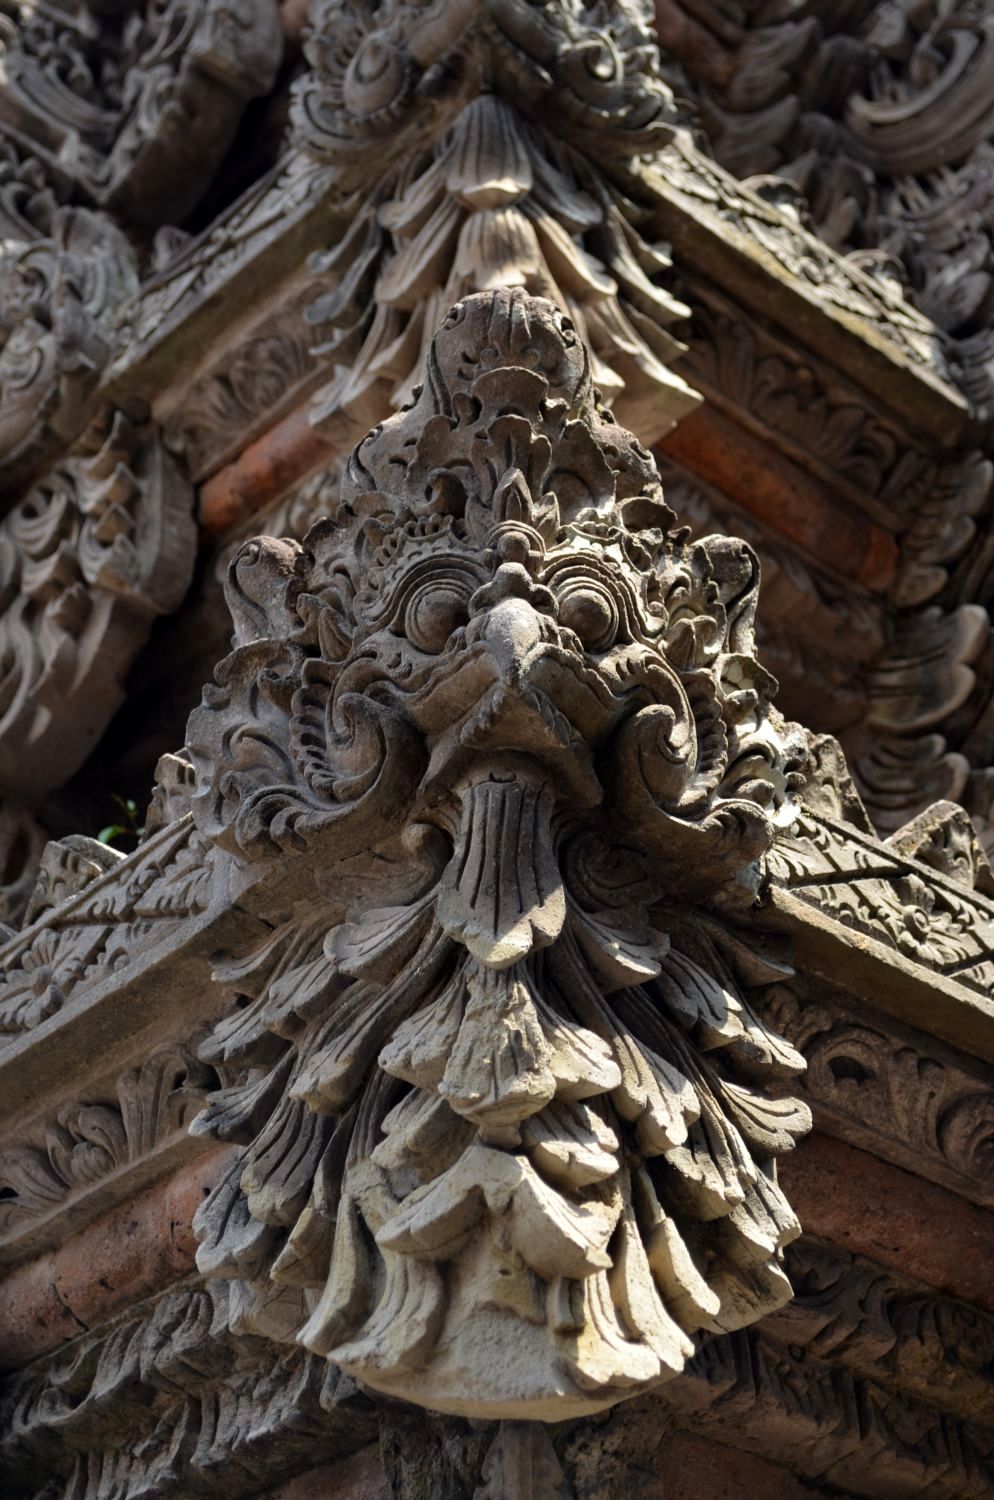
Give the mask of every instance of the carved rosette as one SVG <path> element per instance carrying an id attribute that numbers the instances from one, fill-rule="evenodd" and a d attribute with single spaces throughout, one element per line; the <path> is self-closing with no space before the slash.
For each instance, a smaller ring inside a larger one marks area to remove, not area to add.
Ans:
<path id="1" fill-rule="evenodd" d="M 436 0 L 427 6 L 383 5 L 361 12 L 340 0 L 325 0 L 312 8 L 311 70 L 297 86 L 294 135 L 312 155 L 334 164 L 340 188 L 363 193 L 344 238 L 312 263 L 331 289 L 315 299 L 307 315 L 325 337 L 316 354 L 336 372 L 314 401 L 313 420 L 340 447 L 347 448 L 373 423 L 410 401 L 436 326 L 457 299 L 501 286 L 518 286 L 558 303 L 591 349 L 595 385 L 645 442 L 656 442 L 700 399 L 668 366 L 684 351 L 670 330 L 689 310 L 659 283 L 671 263 L 663 248 L 649 243 L 638 230 L 637 160 L 671 139 L 675 117 L 672 98 L 660 74 L 649 8 L 633 2 L 587 12 L 567 3 L 535 7 L 516 0 Z"/>
<path id="2" fill-rule="evenodd" d="M 770 1096 L 769 1084 L 803 1069 L 803 1059 L 760 1021 L 747 996 L 785 972 L 750 936 L 748 921 L 777 824 L 789 822 L 803 741 L 769 707 L 774 684 L 752 655 L 757 563 L 747 546 L 720 537 L 693 544 L 666 507 L 651 456 L 598 405 L 585 347 L 558 308 L 515 289 L 470 297 L 452 309 L 432 345 L 417 403 L 372 432 L 350 458 L 338 512 L 314 526 L 304 545 L 263 539 L 246 544 L 229 574 L 237 643 L 189 724 L 197 825 L 245 870 L 283 870 L 290 891 L 263 945 L 222 958 L 217 975 L 241 997 L 200 1052 L 205 1063 L 250 1069 L 247 1084 L 215 1093 L 193 1129 L 248 1149 L 197 1216 L 200 1270 L 239 1282 L 242 1326 L 304 1344 L 377 1389 L 450 1413 L 552 1420 L 604 1407 L 683 1371 L 699 1331 L 739 1329 L 789 1298 L 781 1252 L 799 1228 L 776 1183 L 775 1160 L 810 1123 L 803 1104 Z"/>

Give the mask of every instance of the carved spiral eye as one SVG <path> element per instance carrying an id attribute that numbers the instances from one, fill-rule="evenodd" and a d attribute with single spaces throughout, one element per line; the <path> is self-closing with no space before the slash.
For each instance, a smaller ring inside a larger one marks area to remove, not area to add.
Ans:
<path id="1" fill-rule="evenodd" d="M 598 653 L 608 650 L 617 638 L 620 622 L 617 604 L 607 589 L 596 580 L 570 581 L 559 593 L 559 621 L 578 636 L 588 651 Z"/>
<path id="2" fill-rule="evenodd" d="M 343 99 L 348 111 L 359 117 L 372 115 L 386 108 L 401 94 L 406 82 L 406 71 L 403 58 L 394 45 L 380 33 L 374 32 L 363 43 L 349 64 L 343 84 Z"/>
<path id="3" fill-rule="evenodd" d="M 443 650 L 453 632 L 468 622 L 468 589 L 461 579 L 453 578 L 426 582 L 416 589 L 407 602 L 404 617 L 404 630 L 407 637 L 418 649 L 431 654 L 438 654 Z"/>

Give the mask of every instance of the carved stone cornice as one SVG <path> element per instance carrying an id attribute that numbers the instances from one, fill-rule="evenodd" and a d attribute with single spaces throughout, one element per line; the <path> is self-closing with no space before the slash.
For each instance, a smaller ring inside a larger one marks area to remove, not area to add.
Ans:
<path id="1" fill-rule="evenodd" d="M 859 995 L 868 986 L 877 1006 L 986 1060 L 994 1060 L 994 1003 L 990 999 L 994 970 L 994 901 L 942 871 L 954 862 L 931 869 L 888 844 L 822 814 L 804 810 L 790 833 L 780 840 L 772 854 L 772 909 L 797 938 L 799 960 L 819 975 Z M 947 995 L 947 1003 L 937 1004 L 936 992 Z"/>
<path id="2" fill-rule="evenodd" d="M 825 241 L 898 285 L 945 334 L 956 376 L 983 419 L 992 400 L 991 239 L 992 79 L 994 75 L 994 24 L 986 6 L 968 2 L 895 7 L 880 3 L 849 7 L 817 0 L 798 19 L 791 6 L 767 6 L 742 19 L 721 80 L 696 78 L 701 117 L 718 160 L 739 176 L 762 174 L 771 190 L 773 173 L 781 174 L 780 192 L 804 193 L 799 206 Z"/>
<path id="3" fill-rule="evenodd" d="M 889 1497 L 928 1493 L 951 1500 L 985 1497 L 990 1484 L 992 1398 L 990 1368 L 994 1321 L 982 1313 L 830 1246 L 801 1239 L 787 1254 L 798 1295 L 758 1335 L 736 1334 L 711 1340 L 684 1377 L 667 1386 L 666 1401 L 638 1402 L 618 1413 L 626 1423 L 673 1424 L 709 1433 L 735 1446 L 774 1457 L 813 1479 L 845 1484 L 846 1493 Z M 7 1380 L 0 1396 L 0 1470 L 12 1500 L 44 1495 L 94 1500 L 129 1491 L 140 1473 L 143 1495 L 207 1494 L 222 1472 L 228 1494 L 247 1497 L 289 1475 L 354 1450 L 375 1436 L 377 1414 L 348 1378 L 312 1354 L 283 1350 L 238 1328 L 237 1290 L 224 1282 L 178 1287 Z M 523 1444 L 547 1484 L 521 1493 L 551 1497 L 595 1436 L 586 1425 L 559 1437 L 562 1465 L 538 1423 L 479 1432 L 476 1463 L 484 1462 L 478 1495 L 504 1499 L 518 1490 L 495 1487 Z"/>
<path id="4" fill-rule="evenodd" d="M 797 1089 L 812 1109 L 816 1128 L 951 1189 L 974 1202 L 994 1207 L 991 1167 L 994 1160 L 994 1074 L 989 1067 L 924 1035 L 809 977 L 801 984 L 772 986 L 764 995 L 761 1008 L 768 1021 L 803 1054 L 808 1067 Z"/>
<path id="5" fill-rule="evenodd" d="M 232 1497 L 251 1497 L 293 1474 L 356 1450 L 376 1437 L 375 1419 L 368 1404 L 342 1372 L 301 1350 L 278 1350 L 264 1339 L 238 1332 L 237 1290 L 222 1284 L 174 1288 L 7 1382 L 0 1399 L 0 1474 L 10 1500 L 58 1496 L 60 1500 L 105 1500 L 139 1491 L 149 1497 L 211 1494 L 219 1482 Z"/>

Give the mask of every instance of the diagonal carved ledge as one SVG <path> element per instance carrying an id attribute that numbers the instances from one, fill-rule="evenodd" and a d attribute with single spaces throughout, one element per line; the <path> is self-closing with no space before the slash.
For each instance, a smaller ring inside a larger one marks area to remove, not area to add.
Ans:
<path id="1" fill-rule="evenodd" d="M 192 812 L 200 833 L 250 872 L 298 860 L 292 903 L 260 943 L 228 952 L 215 972 L 244 997 L 200 1051 L 205 1063 L 253 1069 L 249 1083 L 216 1093 L 193 1130 L 247 1149 L 197 1216 L 201 1272 L 241 1282 L 256 1300 L 244 1324 L 322 1354 L 376 1389 L 455 1414 L 552 1419 L 601 1408 L 682 1372 L 699 1331 L 741 1328 L 789 1298 L 781 1251 L 799 1228 L 776 1183 L 774 1159 L 809 1127 L 807 1107 L 766 1091 L 804 1061 L 757 1018 L 748 992 L 785 974 L 751 937 L 748 922 L 777 823 L 790 822 L 805 740 L 769 707 L 773 683 L 752 655 L 757 563 L 745 544 L 676 531 L 649 454 L 598 405 L 586 349 L 556 306 L 516 290 L 474 296 L 453 308 L 433 341 L 416 404 L 373 431 L 350 458 L 337 513 L 316 525 L 303 545 L 257 539 L 233 562 L 228 585 L 238 643 L 190 721 L 189 748 L 199 779 Z"/>

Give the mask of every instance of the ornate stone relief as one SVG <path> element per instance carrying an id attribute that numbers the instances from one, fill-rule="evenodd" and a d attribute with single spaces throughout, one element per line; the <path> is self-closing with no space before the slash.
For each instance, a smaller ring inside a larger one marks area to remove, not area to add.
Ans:
<path id="1" fill-rule="evenodd" d="M 79 0 L 23 0 L 7 7 L 0 36 L 4 66 L 0 102 L 0 130 L 17 144 L 27 143 L 52 180 L 70 183 L 75 194 L 126 219 L 151 228 L 182 221 L 197 202 L 230 145 L 247 101 L 271 90 L 282 53 L 282 34 L 276 0 L 158 0 L 111 0 L 89 5 Z"/>
<path id="2" fill-rule="evenodd" d="M 88 1334 L 53 1359 L 16 1377 L 4 1394 L 0 1422 L 0 1469 L 8 1495 L 63 1500 L 116 1500 L 139 1492 L 150 1498 L 211 1493 L 220 1482 L 230 1497 L 249 1497 L 309 1467 L 360 1447 L 376 1438 L 375 1418 L 352 1382 L 323 1361 L 300 1350 L 278 1350 L 259 1338 L 231 1333 L 238 1316 L 226 1283 L 214 1283 L 205 1288 L 181 1288 L 131 1312 L 112 1327 Z"/>
<path id="3" fill-rule="evenodd" d="M 955 363 L 972 400 L 989 410 L 992 398 L 991 199 L 994 54 L 994 25 L 985 5 L 963 0 L 897 5 L 882 3 L 848 7 L 816 0 L 799 20 L 790 4 L 767 6 L 743 21 L 728 83 L 720 93 L 706 86 L 699 93 L 703 120 L 718 159 L 739 176 L 777 173 L 802 189 L 818 232 L 826 241 L 908 291 L 921 310 L 956 341 Z"/>
<path id="4" fill-rule="evenodd" d="M 805 1108 L 766 1096 L 764 1082 L 799 1070 L 802 1059 L 758 1022 L 747 993 L 782 973 L 743 927 L 777 823 L 789 822 L 803 743 L 768 707 L 773 684 L 751 655 L 756 561 L 743 544 L 675 533 L 649 455 L 596 404 L 587 350 L 554 306 L 516 290 L 471 297 L 453 309 L 432 344 L 422 396 L 356 448 L 346 472 L 340 509 L 299 545 L 250 542 L 231 569 L 237 647 L 189 723 L 197 828 L 251 870 L 297 858 L 296 901 L 259 947 L 225 958 L 217 975 L 248 999 L 201 1050 L 203 1060 L 258 1069 L 248 1087 L 220 1092 L 193 1129 L 248 1145 L 243 1160 L 198 1214 L 201 1271 L 254 1286 L 262 1326 L 301 1341 L 374 1387 L 438 1409 L 534 1419 L 595 1410 L 684 1369 L 696 1329 L 740 1327 L 790 1295 L 778 1259 L 798 1227 L 776 1186 L 771 1160 L 808 1126 Z"/>
<path id="5" fill-rule="evenodd" d="M 211 1491 L 221 1474 L 230 1495 L 244 1498 L 376 1438 L 376 1412 L 336 1368 L 302 1350 L 282 1351 L 244 1331 L 232 1337 L 237 1289 L 222 1281 L 174 1290 L 108 1328 L 85 1334 L 67 1350 L 7 1380 L 0 1407 L 0 1473 L 13 1500 L 114 1500 L 139 1484 L 150 1500 Z M 990 1486 L 991 1318 L 837 1250 L 803 1240 L 787 1252 L 800 1295 L 775 1320 L 779 1338 L 741 1333 L 708 1341 L 686 1378 L 668 1387 L 666 1407 L 655 1398 L 649 1420 L 694 1428 L 746 1450 L 775 1455 L 805 1476 L 845 1485 L 846 1494 L 899 1497 L 928 1493 L 946 1500 L 984 1500 Z M 474 1452 L 486 1454 L 476 1500 L 554 1496 L 565 1470 L 576 1474 L 596 1437 L 586 1426 L 564 1440 L 562 1469 L 539 1424 L 506 1424 L 478 1434 Z M 525 1466 L 546 1488 L 493 1489 Z M 432 1436 L 423 1419 L 418 1431 L 422 1443 Z M 616 1415 L 636 1419 L 636 1403 Z"/>
<path id="6" fill-rule="evenodd" d="M 174 609 L 182 599 L 191 578 L 196 541 L 190 487 L 153 428 L 113 410 L 92 434 L 90 448 L 56 465 L 0 522 L 0 787 L 33 798 L 61 784 L 85 759 L 123 696 L 124 675 L 145 639 L 155 616 Z"/>
<path id="7" fill-rule="evenodd" d="M 817 1129 L 836 1135 L 987 1206 L 994 1207 L 994 1077 L 983 1067 L 923 1036 L 837 996 L 781 984 L 766 991 L 762 1006 L 763 1016 L 801 1052 L 807 1063 L 802 1093 L 814 1111 Z"/>
<path id="8" fill-rule="evenodd" d="M 102 876 L 94 874 L 65 902 L 17 935 L 4 947 L 0 961 L 0 1040 L 19 1038 L 62 1010 L 68 1001 L 99 985 L 111 973 L 124 984 L 130 969 L 181 938 L 183 926 L 208 909 L 212 875 L 211 855 L 187 818 L 163 828 L 134 855 Z"/>
<path id="9" fill-rule="evenodd" d="M 959 883 L 965 865 L 956 861 L 954 879 L 933 869 L 931 879 L 925 878 L 922 867 L 901 854 L 899 843 L 894 851 L 852 828 L 843 828 L 824 815 L 803 811 L 789 834 L 778 840 L 769 861 L 778 885 L 850 929 L 862 932 L 912 961 L 987 997 L 994 979 L 994 904 L 972 886 Z"/>
<path id="10" fill-rule="evenodd" d="M 0 248 L 0 501 L 8 504 L 22 493 L 27 482 L 72 446 L 92 417 L 97 382 L 121 339 L 124 311 L 139 289 L 136 258 L 124 234 L 102 215 L 85 209 L 59 208 L 52 215 L 45 235 L 24 241 L 8 240 Z"/>
<path id="11" fill-rule="evenodd" d="M 199 1062 L 189 1046 L 177 1044 L 157 1049 L 139 1065 L 126 1071 L 116 1081 L 114 1102 L 75 1102 L 65 1107 L 45 1127 L 39 1145 L 21 1144 L 0 1150 L 0 1261 L 40 1246 L 39 1229 L 67 1208 L 73 1210 L 73 1227 L 78 1230 L 85 1198 L 96 1197 L 107 1180 L 131 1167 L 149 1172 L 156 1157 L 183 1142 L 188 1124 L 204 1102 L 207 1091 L 218 1086 L 217 1073 Z"/>
<path id="12" fill-rule="evenodd" d="M 408 5 L 371 7 L 363 14 L 341 0 L 323 0 L 311 8 L 310 71 L 297 87 L 295 137 L 311 154 L 334 165 L 341 192 L 377 175 L 375 192 L 363 191 L 344 239 L 313 265 L 334 287 L 315 300 L 308 315 L 326 334 L 316 356 L 336 367 L 335 378 L 316 396 L 312 419 L 341 446 L 350 447 L 370 425 L 411 399 L 435 328 L 449 307 L 465 294 L 513 285 L 555 300 L 592 351 L 593 380 L 624 422 L 649 443 L 663 435 L 699 399 L 668 366 L 683 349 L 668 330 L 687 310 L 658 284 L 670 260 L 638 232 L 643 211 L 626 193 L 636 160 L 670 138 L 675 115 L 647 21 L 651 8 L 634 0 L 593 13 L 560 4 L 537 9 L 515 0 L 487 0 L 479 5 L 439 0 L 427 10 Z"/>

